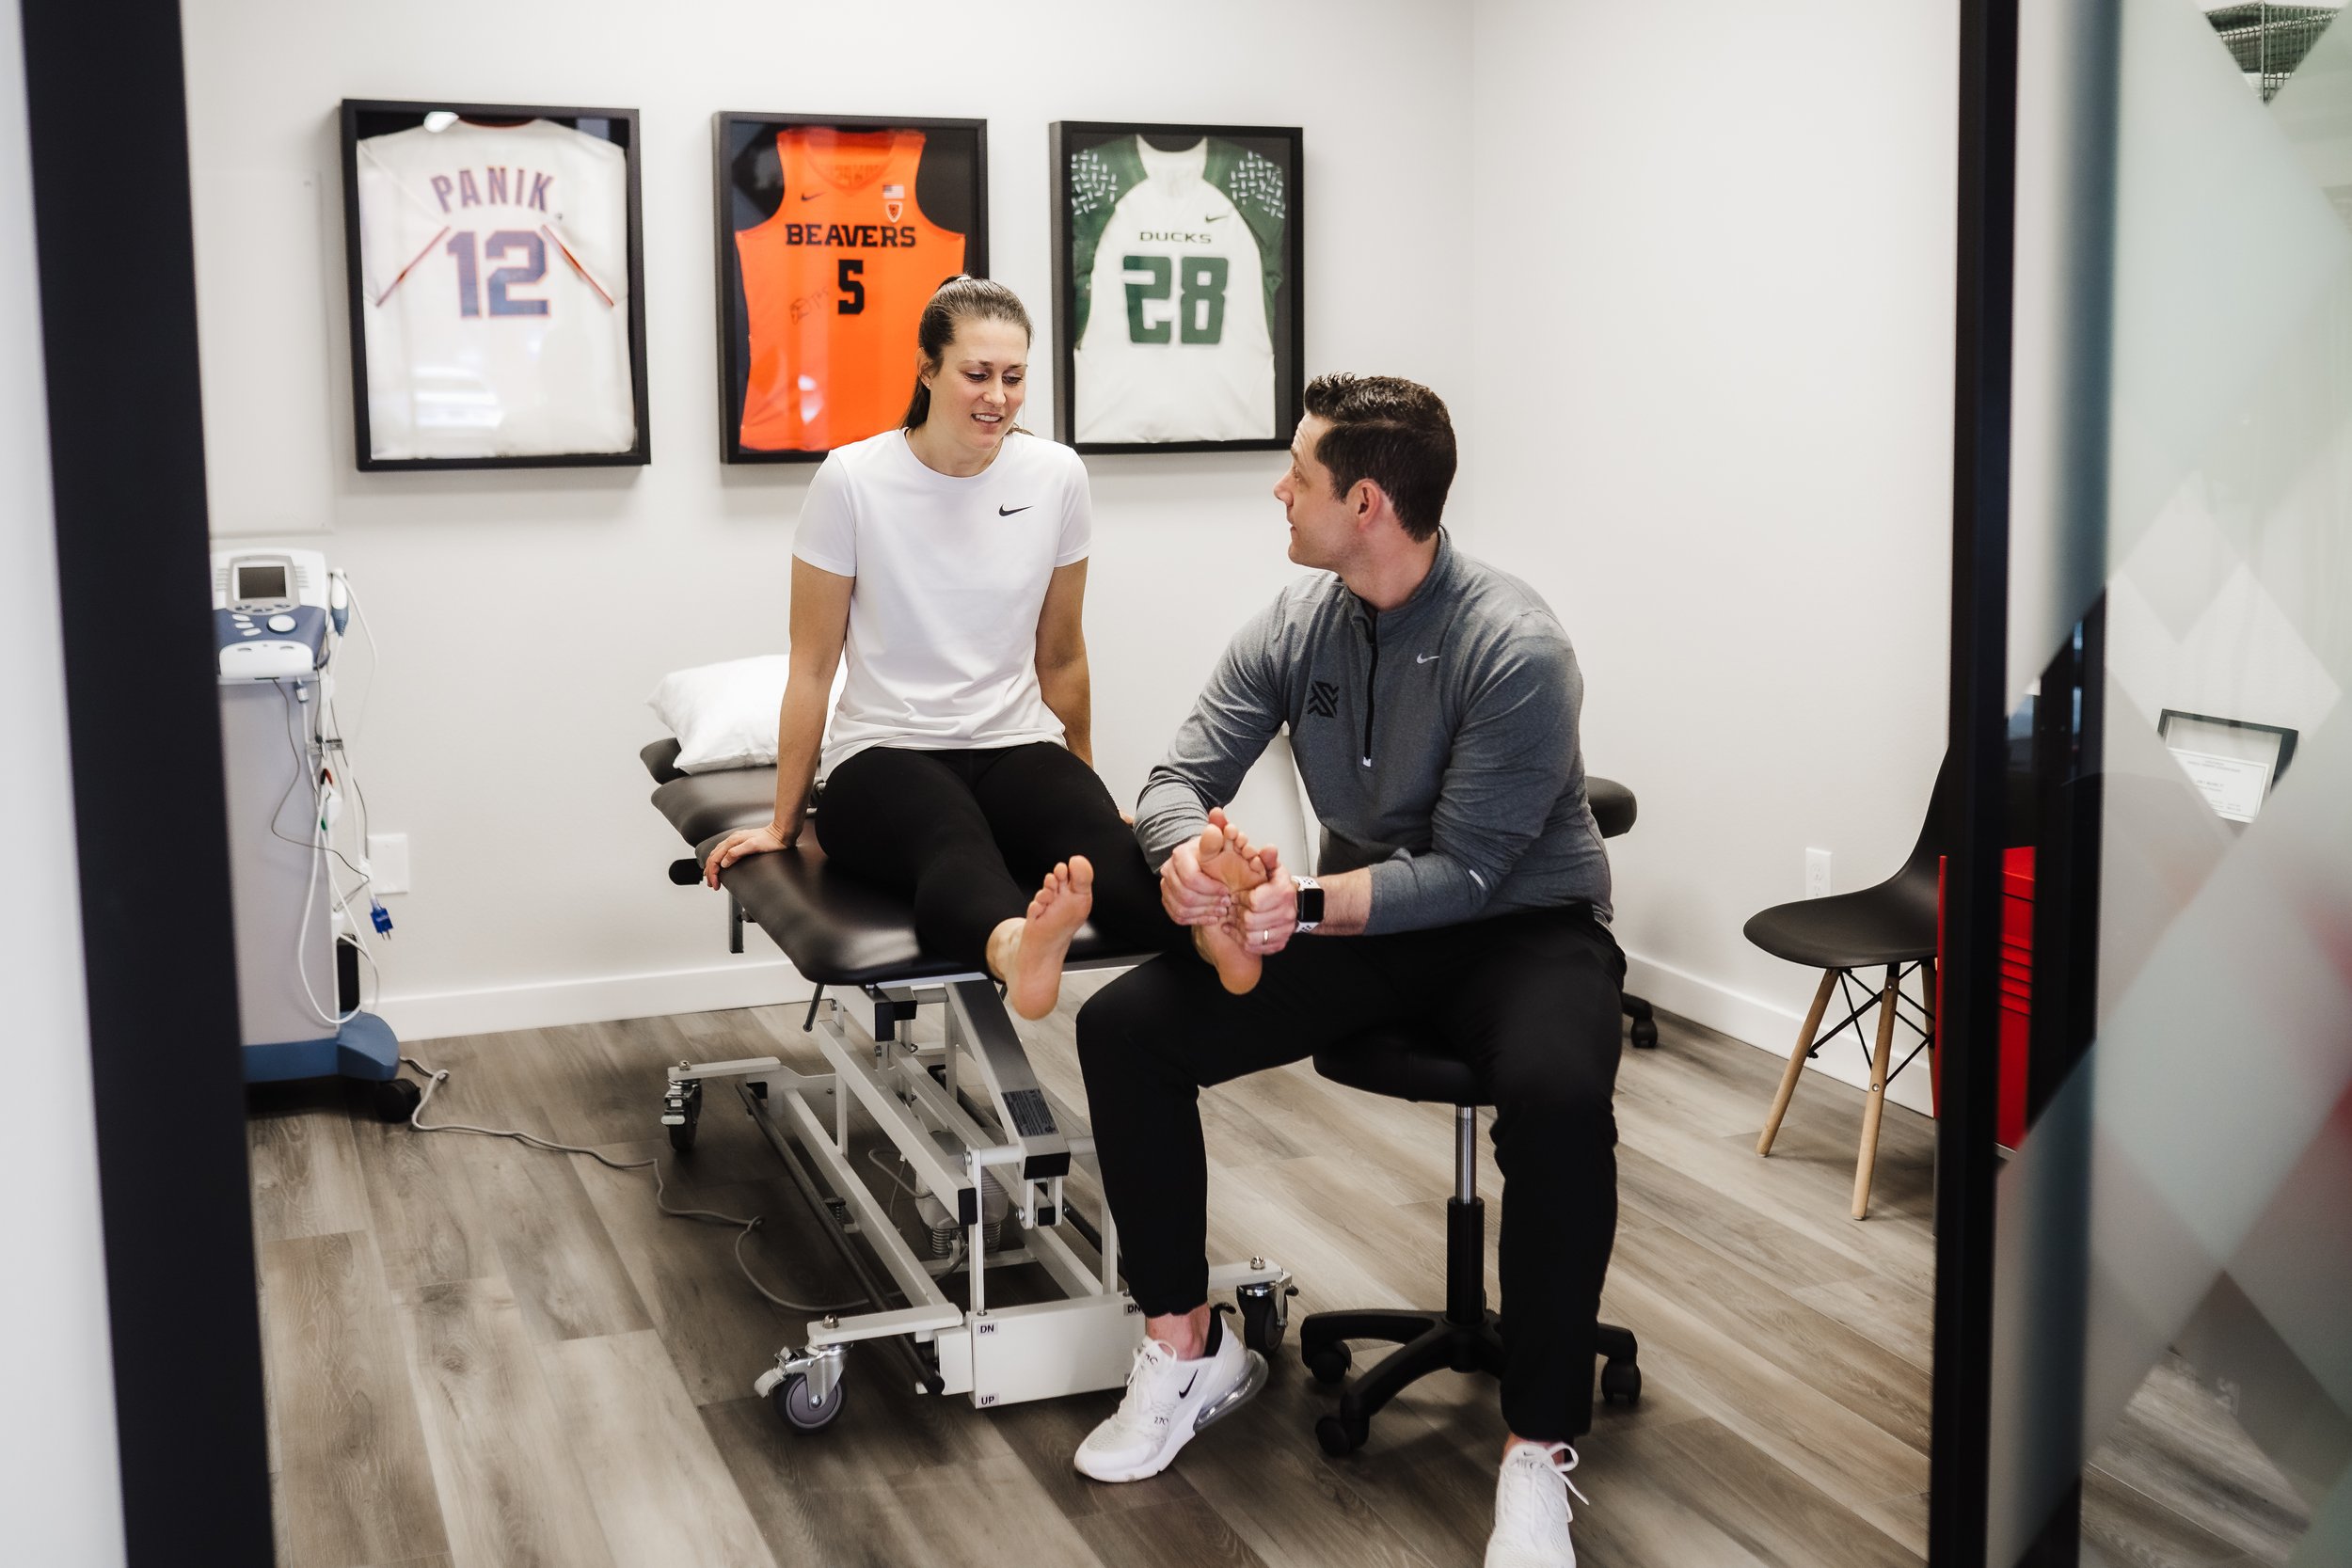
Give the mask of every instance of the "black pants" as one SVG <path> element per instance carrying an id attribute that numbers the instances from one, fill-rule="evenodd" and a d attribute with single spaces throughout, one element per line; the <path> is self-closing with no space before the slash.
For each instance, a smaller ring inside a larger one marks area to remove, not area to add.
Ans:
<path id="1" fill-rule="evenodd" d="M 1144 963 L 1100 992 L 1079 1013 L 1077 1038 L 1101 1168 L 1132 1295 L 1148 1316 L 1185 1312 L 1207 1300 L 1206 1168 L 1198 1089 L 1311 1055 L 1375 1023 L 1418 1023 L 1476 1069 L 1497 1112 L 1492 1133 L 1504 1183 L 1499 1248 L 1506 1363 L 1501 1403 L 1511 1433 L 1525 1438 L 1562 1442 L 1590 1429 L 1597 1315 L 1616 1223 L 1613 1088 L 1620 1052 L 1619 1013 L 1624 958 L 1607 928 L 1580 905 L 1396 935 L 1298 939 L 1267 961 L 1260 986 L 1244 997 L 1226 994 L 1209 965 L 1185 956 Z"/>
<path id="2" fill-rule="evenodd" d="M 872 746 L 837 766 L 828 779 L 816 820 L 818 840 L 829 859 L 855 875 L 913 894 L 917 939 L 927 951 L 983 967 L 988 936 L 1004 920 L 1021 918 L 1050 868 L 1076 854 L 1087 857 L 1095 871 L 1091 920 L 1099 933 L 1135 951 L 1190 949 L 1189 934 L 1168 917 L 1160 903 L 1157 879 L 1099 776 L 1060 744 L 1042 742 L 1009 748 L 942 752 Z"/>

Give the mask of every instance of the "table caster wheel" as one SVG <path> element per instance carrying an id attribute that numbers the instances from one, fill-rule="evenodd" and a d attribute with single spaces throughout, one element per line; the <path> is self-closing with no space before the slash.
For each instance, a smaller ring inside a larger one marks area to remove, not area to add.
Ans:
<path id="1" fill-rule="evenodd" d="M 772 1405 L 788 1426 L 801 1433 L 814 1433 L 828 1427 L 840 1413 L 846 1386 L 839 1381 L 820 1403 L 810 1397 L 804 1373 L 794 1372 L 787 1376 L 769 1396 Z"/>
<path id="2" fill-rule="evenodd" d="M 1236 1301 L 1241 1317 L 1246 1348 L 1259 1353 L 1272 1361 L 1285 1337 L 1289 1318 L 1288 1300 L 1296 1293 L 1295 1289 L 1268 1282 L 1237 1287 Z"/>
<path id="3" fill-rule="evenodd" d="M 690 1153 L 694 1147 L 702 1101 L 702 1085 L 698 1080 L 673 1083 L 665 1099 L 663 1118 L 671 1146 L 678 1153 Z"/>

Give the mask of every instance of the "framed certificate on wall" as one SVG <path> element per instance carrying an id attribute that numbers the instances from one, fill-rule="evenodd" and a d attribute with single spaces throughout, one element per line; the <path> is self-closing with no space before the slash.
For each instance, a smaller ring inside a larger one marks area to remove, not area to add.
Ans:
<path id="1" fill-rule="evenodd" d="M 2298 736 L 2292 728 L 2166 708 L 2161 710 L 2158 724 L 2159 736 L 2217 816 L 2241 825 L 2252 822 L 2292 760 Z"/>
<path id="2" fill-rule="evenodd" d="M 649 462 L 636 110 L 345 100 L 341 119 L 357 463 L 361 469 L 640 465 Z"/>
<path id="3" fill-rule="evenodd" d="M 959 275 L 987 275 L 986 124 L 981 120 L 721 113 L 714 117 L 722 460 L 730 464 L 815 461 L 833 449 L 899 425 L 915 385 L 918 318 L 939 284 Z"/>
<path id="4" fill-rule="evenodd" d="M 1303 410 L 1301 130 L 1283 128 L 1063 121 L 1052 125 L 1057 436 L 1083 451 L 1279 450 L 1287 446 Z"/>

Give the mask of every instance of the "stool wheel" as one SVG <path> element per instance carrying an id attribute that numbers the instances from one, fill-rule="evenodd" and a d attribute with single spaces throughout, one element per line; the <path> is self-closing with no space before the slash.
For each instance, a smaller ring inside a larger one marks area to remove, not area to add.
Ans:
<path id="1" fill-rule="evenodd" d="M 1314 1351 L 1303 1358 L 1310 1372 L 1320 1384 L 1338 1385 L 1345 1378 L 1352 1365 L 1352 1354 L 1345 1343 L 1335 1341 L 1327 1347 Z"/>
<path id="2" fill-rule="evenodd" d="M 1600 1380 L 1604 1402 L 1613 1405 L 1622 1402 L 1629 1405 L 1638 1402 L 1642 1388 L 1642 1376 L 1639 1366 L 1629 1360 L 1611 1359 L 1604 1366 Z"/>
<path id="3" fill-rule="evenodd" d="M 1631 1045 L 1641 1049 L 1655 1049 L 1659 1042 L 1659 1031 L 1653 1019 L 1644 1018 L 1635 1020 L 1630 1026 L 1629 1035 Z"/>
<path id="4" fill-rule="evenodd" d="M 1343 1457 L 1363 1446 L 1369 1436 L 1369 1419 L 1365 1418 L 1348 1418 L 1338 1415 L 1326 1415 L 1317 1421 L 1316 1433 L 1319 1443 L 1325 1452 L 1333 1457 Z"/>

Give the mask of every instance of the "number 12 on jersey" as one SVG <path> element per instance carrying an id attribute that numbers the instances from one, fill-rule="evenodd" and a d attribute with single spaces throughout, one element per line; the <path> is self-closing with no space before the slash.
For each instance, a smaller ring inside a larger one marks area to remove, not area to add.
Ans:
<path id="1" fill-rule="evenodd" d="M 1130 342 L 1161 345 L 1175 340 L 1187 344 L 1217 344 L 1222 339 L 1230 260 L 1220 256 L 1129 256 L 1121 258 Z"/>
<path id="2" fill-rule="evenodd" d="M 518 250 L 524 254 L 523 264 L 498 267 L 487 279 L 488 315 L 542 317 L 549 314 L 549 301 L 541 297 L 510 297 L 510 287 L 538 282 L 547 271 L 546 245 L 538 234 L 525 230 L 503 230 L 492 233 L 480 245 L 480 256 L 487 260 L 500 260 Z M 483 314 L 475 232 L 467 230 L 456 232 L 443 248 L 455 260 L 460 317 L 474 318 Z"/>

